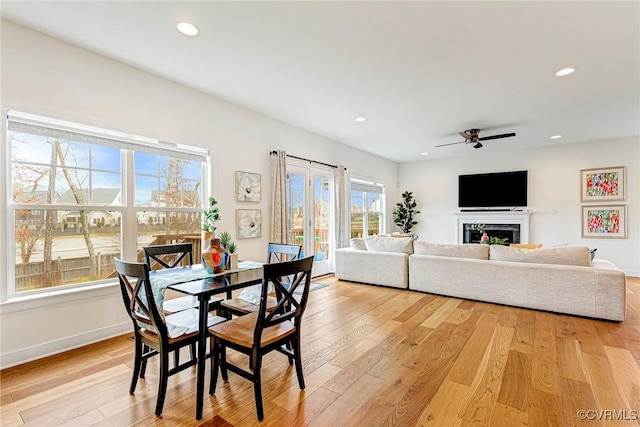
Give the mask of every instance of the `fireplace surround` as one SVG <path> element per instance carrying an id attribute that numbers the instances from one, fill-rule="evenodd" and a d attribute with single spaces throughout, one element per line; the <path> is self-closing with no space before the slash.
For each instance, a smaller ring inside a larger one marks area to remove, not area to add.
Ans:
<path id="1" fill-rule="evenodd" d="M 501 211 L 497 212 L 487 211 L 468 211 L 464 212 L 455 213 L 457 223 L 456 230 L 456 241 L 459 243 L 478 243 L 481 233 L 471 229 L 471 225 L 475 223 L 480 223 L 485 225 L 485 230 L 490 236 L 503 238 L 505 237 L 509 238 L 509 243 L 529 243 L 529 224 L 532 211 Z"/>

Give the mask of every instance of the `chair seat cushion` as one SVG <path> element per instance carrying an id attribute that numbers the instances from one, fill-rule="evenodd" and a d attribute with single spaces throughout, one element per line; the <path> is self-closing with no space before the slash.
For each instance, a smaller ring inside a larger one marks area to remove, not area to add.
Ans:
<path id="1" fill-rule="evenodd" d="M 247 314 L 248 313 L 257 312 L 260 306 L 241 299 L 238 297 L 221 301 L 221 306 L 226 308 Z M 267 300 L 267 311 L 271 311 L 276 306 L 277 302 L 276 298 L 268 295 Z"/>
<path id="2" fill-rule="evenodd" d="M 209 328 L 209 332 L 213 335 L 222 339 L 247 348 L 253 347 L 254 332 L 257 320 L 258 313 L 254 312 L 222 323 L 217 324 Z M 266 329 L 263 331 L 260 346 L 263 347 L 279 340 L 296 331 L 294 325 L 291 321 L 286 321 Z"/>
<path id="3" fill-rule="evenodd" d="M 199 314 L 199 309 L 191 308 L 166 316 L 165 320 L 167 327 L 169 338 L 176 338 L 182 335 L 187 335 L 198 332 Z M 226 318 L 208 313 L 207 327 L 226 321 Z"/>
<path id="4" fill-rule="evenodd" d="M 193 296 L 185 296 L 183 297 L 173 298 L 164 300 L 162 306 L 163 311 L 167 314 L 171 314 L 191 308 L 199 308 L 199 302 L 197 298 Z M 208 304 L 216 303 L 222 301 L 222 298 L 211 298 Z"/>

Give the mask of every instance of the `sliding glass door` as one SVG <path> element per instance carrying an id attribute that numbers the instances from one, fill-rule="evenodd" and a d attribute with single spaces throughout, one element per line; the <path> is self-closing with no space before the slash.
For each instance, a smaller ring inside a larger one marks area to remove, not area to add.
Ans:
<path id="1" fill-rule="evenodd" d="M 316 276 L 329 273 L 331 238 L 330 228 L 332 207 L 332 180 L 330 171 L 295 165 L 288 165 L 287 194 L 289 213 L 289 242 L 302 245 L 302 250 L 306 256 L 314 253 L 314 265 L 312 275 Z"/>

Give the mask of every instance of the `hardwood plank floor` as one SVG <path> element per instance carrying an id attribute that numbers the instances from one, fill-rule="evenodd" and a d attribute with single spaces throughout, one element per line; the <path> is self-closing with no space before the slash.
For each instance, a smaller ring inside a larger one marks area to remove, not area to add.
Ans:
<path id="1" fill-rule="evenodd" d="M 152 360 L 134 395 L 128 394 L 134 348 L 129 334 L 0 372 L 0 426 L 144 426 L 148 425 L 221 426 L 447 426 L 579 426 L 639 426 L 636 416 L 640 411 L 640 278 L 627 278 L 627 320 L 621 324 L 340 281 L 328 276 L 320 280 L 331 285 L 312 292 L 303 324 L 303 357 L 306 391 L 299 391 L 295 372 L 280 353 L 267 355 L 263 365 L 265 420 L 260 424 L 256 419 L 252 384 L 230 372 L 230 383 L 218 385 L 216 396 L 205 395 L 204 419 L 195 421 L 195 370 L 186 370 L 170 378 L 163 417 L 154 417 L 158 371 L 157 360 Z M 577 413 L 582 409 L 590 419 L 581 419 Z"/>

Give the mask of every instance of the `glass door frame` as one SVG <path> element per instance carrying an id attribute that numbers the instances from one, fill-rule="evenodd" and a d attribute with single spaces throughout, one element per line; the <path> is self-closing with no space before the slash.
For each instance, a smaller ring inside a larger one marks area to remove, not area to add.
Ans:
<path id="1" fill-rule="evenodd" d="M 334 189 L 333 174 L 331 169 L 288 160 L 287 165 L 287 175 L 293 174 L 303 176 L 304 180 L 304 193 L 302 203 L 302 236 L 293 236 L 293 218 L 291 218 L 292 208 L 290 198 L 291 191 L 289 177 L 287 181 L 288 192 L 287 201 L 290 227 L 288 239 L 291 244 L 302 244 L 302 251 L 305 255 L 313 253 L 315 257 L 312 275 L 314 277 L 330 273 L 332 269 L 333 247 L 334 229 Z M 326 226 L 326 238 L 323 242 L 321 237 L 317 235 L 316 195 L 315 186 L 316 178 L 326 179 L 328 193 L 325 193 L 328 197 L 325 215 L 318 218 L 323 218 Z M 313 235 L 313 239 L 305 238 Z"/>

